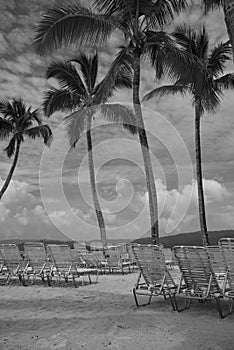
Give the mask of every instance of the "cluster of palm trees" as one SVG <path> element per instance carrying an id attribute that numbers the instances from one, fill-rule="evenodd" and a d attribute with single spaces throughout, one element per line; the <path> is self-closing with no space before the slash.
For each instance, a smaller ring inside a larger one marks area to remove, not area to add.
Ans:
<path id="1" fill-rule="evenodd" d="M 132 133 L 137 133 L 141 147 L 145 170 L 145 175 L 149 201 L 152 243 L 157 243 L 159 236 L 157 194 L 142 110 L 140 94 L 141 72 L 141 59 L 149 59 L 157 80 L 166 77 L 173 81 L 171 85 L 157 87 L 145 96 L 144 100 L 168 94 L 183 94 L 190 93 L 195 110 L 195 134 L 196 168 L 199 204 L 199 215 L 204 246 L 209 244 L 206 221 L 202 178 L 200 128 L 200 119 L 204 112 L 214 112 L 221 101 L 223 89 L 234 88 L 234 74 L 228 74 L 224 75 L 225 65 L 231 58 L 232 43 L 234 45 L 233 25 L 234 21 L 234 8 L 231 4 L 232 0 L 204 0 L 203 7 L 205 12 L 218 6 L 223 8 L 230 38 L 230 43 L 220 43 L 210 51 L 208 35 L 204 27 L 196 30 L 182 26 L 176 27 L 173 32 L 169 33 L 164 29 L 180 12 L 186 9 L 188 5 L 186 0 L 93 0 L 91 7 L 84 6 L 83 2 L 78 0 L 74 3 L 50 8 L 43 14 L 37 27 L 34 42 L 35 49 L 41 55 L 47 55 L 61 47 L 75 45 L 79 49 L 86 47 L 95 49 L 95 53 L 91 55 L 81 54 L 69 61 L 55 61 L 48 67 L 46 75 L 48 79 L 52 77 L 58 81 L 59 89 L 51 87 L 46 93 L 43 104 L 44 114 L 48 117 L 57 111 L 70 112 L 65 119 L 71 147 L 75 146 L 81 134 L 86 131 L 89 164 L 90 180 L 95 210 L 100 229 L 103 244 L 106 244 L 105 224 L 97 193 L 93 161 L 91 127 L 93 117 L 99 112 L 103 117 L 115 122 L 119 122 Z M 116 31 L 123 34 L 124 44 L 119 50 L 106 75 L 100 82 L 96 84 L 98 69 L 98 56 L 96 51 L 99 46 L 107 44 L 109 37 Z M 116 90 L 124 88 L 132 89 L 133 110 L 120 104 L 109 104 L 108 100 Z"/>

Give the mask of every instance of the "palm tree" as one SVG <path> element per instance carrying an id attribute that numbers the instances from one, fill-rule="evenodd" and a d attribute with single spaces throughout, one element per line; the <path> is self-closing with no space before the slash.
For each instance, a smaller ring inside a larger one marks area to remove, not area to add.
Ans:
<path id="1" fill-rule="evenodd" d="M 43 105 L 45 114 L 48 118 L 57 111 L 73 112 L 65 118 L 65 121 L 71 147 L 75 147 L 82 133 L 86 130 L 90 182 L 95 211 L 100 230 L 103 247 L 106 247 L 106 232 L 104 219 L 97 193 L 93 156 L 91 128 L 94 115 L 98 113 L 105 118 L 118 123 L 122 123 L 124 127 L 135 134 L 135 120 L 134 115 L 130 108 L 117 103 L 111 104 L 105 103 L 113 94 L 116 89 L 123 88 L 132 88 L 132 76 L 131 67 L 122 59 L 118 66 L 111 66 L 105 77 L 97 85 L 98 67 L 98 55 L 89 56 L 81 54 L 76 58 L 70 61 L 55 61 L 48 67 L 46 75 L 47 79 L 54 78 L 59 82 L 60 89 L 52 88 L 46 93 Z"/>
<path id="2" fill-rule="evenodd" d="M 90 8 L 83 6 L 78 0 L 75 4 L 60 6 L 56 6 L 44 13 L 38 26 L 34 42 L 36 51 L 42 55 L 47 54 L 61 46 L 68 45 L 73 45 L 95 47 L 106 43 L 107 40 L 115 30 L 119 30 L 123 33 L 125 40 L 125 46 L 121 52 L 124 55 L 128 55 L 132 58 L 133 66 L 133 101 L 139 138 L 141 146 L 145 170 L 146 181 L 149 198 L 149 204 L 151 220 L 151 227 L 152 243 L 156 243 L 159 237 L 158 216 L 157 196 L 147 137 L 142 112 L 140 98 L 141 59 L 145 56 L 149 58 L 156 69 L 157 77 L 161 77 L 166 71 L 172 75 L 174 71 L 173 66 L 176 61 L 181 69 L 190 71 L 191 63 L 177 47 L 171 37 L 161 28 L 186 6 L 186 0 L 164 0 L 160 1 L 154 0 L 94 0 L 95 12 Z"/>
<path id="3" fill-rule="evenodd" d="M 8 146 L 4 150 L 10 159 L 14 154 L 13 162 L 7 177 L 0 191 L 0 200 L 8 188 L 15 169 L 17 164 L 21 144 L 24 142 L 24 137 L 27 136 L 32 139 L 43 138 L 44 144 L 49 146 L 52 140 L 52 133 L 50 127 L 47 125 L 42 124 L 39 111 L 37 110 L 31 110 L 31 107 L 27 108 L 25 104 L 21 98 L 17 99 L 13 99 L 11 102 L 4 100 L 0 100 L 0 112 L 2 115 L 0 118 L 0 139 L 3 140 L 10 139 Z M 38 124 L 35 126 L 34 124 Z"/>
<path id="4" fill-rule="evenodd" d="M 226 25 L 228 34 L 230 39 L 230 42 L 232 46 L 233 56 L 233 61 L 234 59 L 234 0 L 203 0 L 205 4 L 206 11 L 208 11 L 211 9 L 220 8 L 222 7 L 224 12 L 225 20 Z"/>
<path id="5" fill-rule="evenodd" d="M 168 85 L 159 87 L 153 90 L 144 97 L 145 101 L 157 96 L 161 97 L 166 95 L 179 93 L 183 95 L 189 92 L 192 96 L 192 100 L 195 110 L 195 144 L 196 166 L 196 172 L 198 191 L 199 214 L 203 245 L 209 245 L 206 220 L 204 195 L 202 177 L 202 159 L 200 133 L 200 121 L 202 116 L 205 112 L 214 113 L 220 104 L 223 94 L 223 90 L 227 89 L 234 88 L 234 74 L 231 73 L 223 75 L 226 62 L 231 59 L 231 46 L 227 43 L 221 43 L 216 46 L 209 52 L 209 39 L 205 27 L 195 31 L 180 25 L 175 32 L 175 36 L 182 46 L 200 60 L 202 65 L 202 69 L 195 69 L 193 79 L 184 73 L 180 77 L 173 85 Z"/>

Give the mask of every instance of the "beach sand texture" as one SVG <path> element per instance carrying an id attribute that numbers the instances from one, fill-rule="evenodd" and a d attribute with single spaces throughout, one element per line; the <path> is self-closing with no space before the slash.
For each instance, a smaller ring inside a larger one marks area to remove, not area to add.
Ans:
<path id="1" fill-rule="evenodd" d="M 202 305 L 196 302 L 191 305 L 191 309 L 181 313 L 173 312 L 169 303 L 161 297 L 153 299 L 151 305 L 139 308 L 135 306 L 133 296 L 131 291 L 137 279 L 137 273 L 125 275 L 101 275 L 97 284 L 81 286 L 76 289 L 70 284 L 69 286 L 47 287 L 43 285 L 36 285 L 25 287 L 18 285 L 0 286 L 0 350 L 7 350 L 55 350 L 106 349 L 119 350 L 123 349 L 132 350 L 234 350 L 234 315 L 229 316 L 223 320 L 220 319 L 214 302 L 208 302 Z"/>

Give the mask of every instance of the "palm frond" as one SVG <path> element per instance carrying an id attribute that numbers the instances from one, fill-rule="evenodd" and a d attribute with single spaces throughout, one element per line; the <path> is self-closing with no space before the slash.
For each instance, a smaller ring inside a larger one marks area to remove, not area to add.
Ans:
<path id="1" fill-rule="evenodd" d="M 56 61 L 52 63 L 51 64 L 47 69 L 46 74 L 46 78 L 48 79 L 53 78 L 57 79 L 63 89 L 68 89 L 72 92 L 76 92 L 78 94 L 85 97 L 87 94 L 84 84 L 79 74 L 76 69 L 71 62 L 63 61 L 59 60 L 61 61 Z"/>
<path id="2" fill-rule="evenodd" d="M 173 85 L 167 85 L 159 87 L 154 89 L 148 93 L 143 97 L 143 101 L 147 101 L 153 98 L 158 98 L 170 95 L 182 94 L 180 95 L 184 96 L 188 91 L 188 89 L 184 86 L 175 84 Z"/>
<path id="3" fill-rule="evenodd" d="M 132 134 L 136 134 L 137 132 L 136 122 L 135 115 L 131 108 L 127 106 L 122 105 L 118 103 L 110 103 L 112 104 L 104 103 L 106 104 L 101 104 L 100 108 L 100 112 L 104 119 L 117 123 L 119 123 Z"/>
<path id="4" fill-rule="evenodd" d="M 31 111 L 31 107 L 29 107 L 26 114 L 27 118 L 32 121 L 36 121 L 38 125 L 41 125 L 42 124 L 42 120 L 41 118 L 39 109 L 34 109 L 36 110 Z"/>
<path id="5" fill-rule="evenodd" d="M 202 65 L 200 60 L 190 52 L 178 46 L 173 37 L 166 33 L 162 31 L 159 32 L 147 31 L 146 34 L 147 37 L 145 45 L 145 53 L 149 56 L 151 63 L 155 70 L 157 79 L 161 79 L 162 77 L 166 75 L 174 81 L 180 79 L 182 75 L 185 78 L 190 81 L 197 77 L 197 71 L 202 70 Z"/>
<path id="6" fill-rule="evenodd" d="M 206 58 L 208 53 L 208 49 L 209 39 L 205 26 L 202 26 L 197 29 L 184 25 L 180 25 L 175 28 L 175 30 L 172 34 L 173 37 L 175 37 L 179 45 L 183 47 L 186 51 L 191 53 L 195 56 L 202 59 Z"/>
<path id="7" fill-rule="evenodd" d="M 44 143 L 46 146 L 50 146 L 53 139 L 52 132 L 49 126 L 50 125 L 45 124 L 43 125 L 38 125 L 38 126 L 27 129 L 24 133 L 29 137 L 33 139 L 39 138 L 43 138 Z"/>
<path id="8" fill-rule="evenodd" d="M 85 107 L 72 113 L 66 117 L 64 119 L 64 123 L 65 123 L 68 136 L 70 145 L 71 147 L 75 147 L 79 139 L 83 133 L 84 132 L 85 124 L 85 119 L 87 116 L 88 111 Z"/>
<path id="9" fill-rule="evenodd" d="M 13 126 L 11 122 L 1 117 L 0 118 L 0 140 L 3 140 L 9 137 L 13 130 Z"/>
<path id="10" fill-rule="evenodd" d="M 7 147 L 5 148 L 4 149 L 4 150 L 9 158 L 11 158 L 13 155 L 15 151 L 15 149 L 17 137 L 14 135 L 11 139 Z"/>
<path id="11" fill-rule="evenodd" d="M 223 90 L 229 89 L 233 89 L 234 87 L 234 73 L 229 73 L 219 78 L 215 79 L 214 83 L 217 88 L 222 91 Z"/>
<path id="12" fill-rule="evenodd" d="M 51 88 L 44 94 L 43 105 L 42 103 L 44 114 L 48 117 L 49 117 L 58 111 L 63 111 L 61 112 L 70 111 L 78 107 L 81 103 L 81 101 L 80 96 L 66 89 L 61 89 Z"/>
<path id="13" fill-rule="evenodd" d="M 97 77 L 98 69 L 98 57 L 97 53 L 94 55 L 89 57 L 89 56 L 82 54 L 78 57 L 70 60 L 73 62 L 75 62 L 80 65 L 83 77 L 86 84 L 87 90 L 91 93 L 95 85 Z"/>
<path id="14" fill-rule="evenodd" d="M 121 47 L 119 51 L 111 65 L 107 73 L 103 79 L 96 87 L 94 93 L 95 94 L 94 99 L 94 104 L 99 104 L 105 102 L 107 98 L 111 97 L 116 89 L 123 88 L 131 88 L 132 82 L 132 59 L 128 52 L 128 47 Z"/>
<path id="15" fill-rule="evenodd" d="M 208 57 L 208 61 L 207 68 L 211 76 L 217 77 L 221 74 L 222 74 L 225 68 L 226 63 L 230 60 L 231 60 L 232 49 L 230 44 L 227 42 L 225 43 L 221 43 L 216 46 L 210 53 Z"/>
<path id="16" fill-rule="evenodd" d="M 150 6 L 146 9 L 145 14 L 145 22 L 147 23 L 146 27 L 148 30 L 153 29 L 156 27 L 162 27 L 164 26 L 177 15 L 182 11 L 186 9 L 187 5 L 187 1 L 185 0 L 160 0 L 154 1 L 152 0 Z"/>
<path id="17" fill-rule="evenodd" d="M 115 27 L 111 21 L 107 16 L 94 13 L 91 9 L 84 7 L 78 0 L 75 4 L 68 4 L 61 6 L 56 6 L 48 10 L 43 14 L 36 31 L 36 34 L 34 40 L 34 45 L 37 52 L 42 55 L 47 54 L 56 49 L 62 46 L 66 46 L 75 44 L 78 46 L 85 46 L 87 45 L 92 47 L 99 46 L 106 42 L 107 39 L 110 35 Z"/>
<path id="18" fill-rule="evenodd" d="M 3 118 L 7 118 L 7 117 L 12 115 L 13 113 L 14 115 L 14 111 L 12 105 L 9 101 L 6 100 L 1 98 L 0 101 L 0 113 L 5 117 Z"/>
<path id="19" fill-rule="evenodd" d="M 205 88 L 204 87 L 202 96 L 200 98 L 201 103 L 202 113 L 205 111 L 211 114 L 214 114 L 219 106 L 223 95 L 222 91 L 216 87 L 213 86 L 213 83 L 209 88 Z"/>
<path id="20" fill-rule="evenodd" d="M 224 3 L 224 0 L 202 0 L 203 4 L 205 6 L 205 10 L 206 14 L 209 10 L 212 10 L 222 7 Z"/>

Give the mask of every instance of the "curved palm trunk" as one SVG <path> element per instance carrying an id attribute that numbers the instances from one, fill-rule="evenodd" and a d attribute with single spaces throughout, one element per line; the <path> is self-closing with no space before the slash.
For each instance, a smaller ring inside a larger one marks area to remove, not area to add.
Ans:
<path id="1" fill-rule="evenodd" d="M 196 103 L 195 108 L 195 145 L 196 167 L 197 186 L 198 190 L 198 197 L 199 215 L 201 232 L 203 244 L 205 246 L 209 245 L 209 240 L 207 230 L 206 218 L 205 205 L 204 194 L 202 178 L 202 161 L 201 150 L 200 129 L 200 120 L 201 116 L 200 111 L 200 107 L 199 103 Z"/>
<path id="2" fill-rule="evenodd" d="M 138 131 L 139 138 L 142 152 L 145 170 L 147 188 L 149 197 L 149 205 L 151 220 L 151 230 L 152 244 L 157 244 L 159 236 L 158 213 L 158 209 L 156 189 L 155 184 L 152 166 L 149 150 L 149 147 L 143 118 L 142 114 L 142 110 L 139 96 L 140 82 L 140 59 L 141 55 L 140 50 L 136 49 L 134 53 L 133 62 L 133 101 L 135 114 L 137 123 Z"/>
<path id="3" fill-rule="evenodd" d="M 233 53 L 233 61 L 234 59 L 234 0 L 224 0 L 224 1 L 223 5 L 224 9 L 225 20 L 229 37 L 231 42 Z"/>
<path id="4" fill-rule="evenodd" d="M 3 185 L 3 186 L 0 191 L 0 201 L 1 199 L 8 187 L 12 178 L 15 168 L 17 164 L 19 153 L 20 146 L 21 142 L 20 140 L 17 140 L 17 144 L 14 159 L 11 168 L 7 177 Z"/>
<path id="5" fill-rule="evenodd" d="M 87 136 L 88 155 L 89 173 L 90 177 L 90 181 L 91 191 L 93 199 L 96 215 L 100 230 L 101 238 L 102 243 L 104 248 L 106 247 L 107 243 L 105 225 L 104 219 L 101 208 L 98 198 L 96 186 L 94 167 L 93 157 L 92 142 L 91 131 L 92 115 L 88 115 L 87 122 L 87 131 L 86 138 Z"/>

